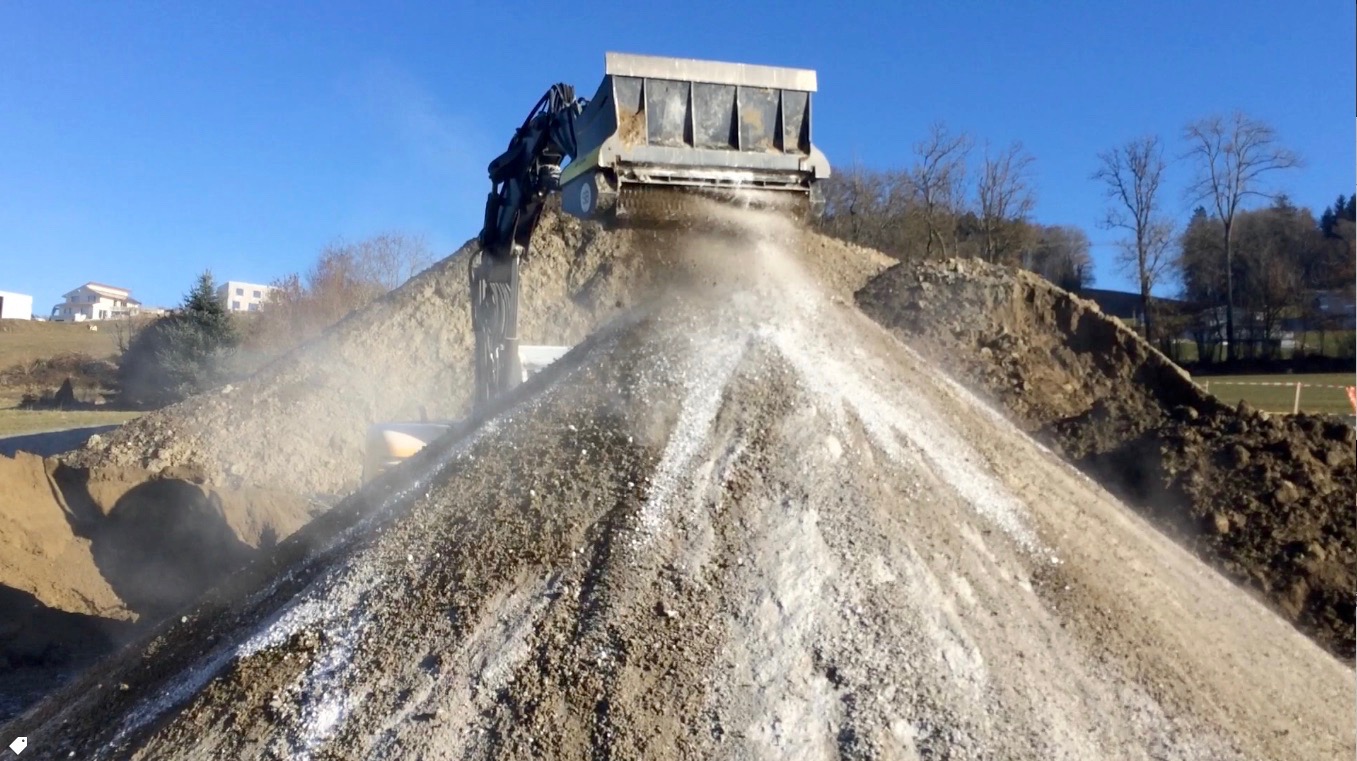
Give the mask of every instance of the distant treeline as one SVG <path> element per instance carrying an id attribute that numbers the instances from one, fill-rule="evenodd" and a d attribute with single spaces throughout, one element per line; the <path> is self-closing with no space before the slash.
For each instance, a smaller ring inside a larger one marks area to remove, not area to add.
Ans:
<path id="1" fill-rule="evenodd" d="M 1194 344 L 1200 360 L 1276 357 L 1293 342 L 1295 352 L 1323 350 L 1325 333 L 1351 331 L 1354 266 L 1354 198 L 1343 195 L 1318 215 L 1268 188 L 1269 179 L 1304 165 L 1302 158 L 1284 146 L 1270 125 L 1241 113 L 1197 119 L 1183 127 L 1174 159 L 1191 168 L 1191 183 L 1172 192 L 1163 185 L 1169 164 L 1163 139 L 1156 135 L 1139 136 L 1091 157 L 1089 179 L 1101 189 L 1107 204 L 1095 226 L 1117 234 L 1117 264 L 1137 285 L 1141 306 L 1133 322 L 1145 336 L 1181 359 L 1183 341 Z M 964 256 L 1026 268 L 1073 292 L 1093 284 L 1089 236 L 1080 226 L 1043 224 L 1031 218 L 1036 196 L 1031 170 L 1035 160 L 1017 141 L 1000 150 L 936 123 L 913 147 L 909 166 L 890 170 L 847 165 L 823 183 L 826 210 L 817 223 L 823 232 L 908 260 Z M 1171 209 L 1196 208 L 1186 224 L 1176 222 Z M 1154 299 L 1151 294 L 1171 287 L 1176 299 Z"/>

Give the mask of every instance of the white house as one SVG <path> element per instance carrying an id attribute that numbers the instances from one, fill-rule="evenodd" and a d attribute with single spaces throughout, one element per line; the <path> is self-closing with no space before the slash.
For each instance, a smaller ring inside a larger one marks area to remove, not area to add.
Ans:
<path id="1" fill-rule="evenodd" d="M 140 302 L 130 297 L 130 291 L 126 289 L 93 282 L 87 283 L 65 294 L 63 302 L 53 307 L 51 313 L 51 320 L 75 322 L 90 320 L 101 320 L 128 317 L 139 314 L 141 306 Z"/>
<path id="2" fill-rule="evenodd" d="M 0 291 L 0 319 L 11 319 L 30 320 L 32 316 L 32 296 L 28 295 L 5 291 Z"/>
<path id="3" fill-rule="evenodd" d="M 272 286 L 229 280 L 218 286 L 216 293 L 217 297 L 230 312 L 256 312 L 260 310 L 270 291 L 275 290 Z"/>

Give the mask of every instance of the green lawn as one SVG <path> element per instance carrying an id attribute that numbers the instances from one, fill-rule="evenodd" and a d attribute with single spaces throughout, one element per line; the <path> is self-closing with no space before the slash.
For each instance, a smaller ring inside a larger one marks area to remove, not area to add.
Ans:
<path id="1" fill-rule="evenodd" d="M 100 410 L 78 411 L 4 409 L 0 409 L 0 437 L 75 428 L 124 423 L 142 414 L 134 411 L 104 411 Z"/>
<path id="2" fill-rule="evenodd" d="M 72 323 L 61 323 L 18 320 L 0 320 L 0 369 L 66 353 L 80 353 L 95 358 L 111 357 L 117 355 L 119 332 L 126 333 L 128 325 L 111 321 Z"/>
<path id="3" fill-rule="evenodd" d="M 1290 413 L 1293 409 L 1296 382 L 1315 385 L 1303 385 L 1301 390 L 1300 411 L 1344 415 L 1353 415 L 1353 409 L 1343 388 L 1326 388 L 1326 386 L 1354 386 L 1357 382 L 1351 373 L 1327 373 L 1323 374 L 1299 374 L 1200 376 L 1194 378 L 1195 382 L 1223 401 L 1234 405 L 1241 399 L 1261 409 L 1273 412 Z M 1287 385 L 1240 385 L 1262 383 Z"/>
<path id="4" fill-rule="evenodd" d="M 1313 331 L 1297 337 L 1300 344 L 1302 338 L 1307 353 L 1318 353 L 1330 357 L 1349 357 L 1353 355 L 1356 336 L 1353 331 L 1329 331 L 1323 334 Z M 1175 342 L 1175 348 L 1167 354 L 1178 363 L 1195 363 L 1198 359 L 1198 348 L 1195 341 L 1180 339 Z M 1216 346 L 1215 361 L 1223 361 L 1225 357 L 1225 346 Z M 1292 357 L 1295 352 L 1293 349 L 1281 349 L 1279 358 L 1286 359 Z"/>

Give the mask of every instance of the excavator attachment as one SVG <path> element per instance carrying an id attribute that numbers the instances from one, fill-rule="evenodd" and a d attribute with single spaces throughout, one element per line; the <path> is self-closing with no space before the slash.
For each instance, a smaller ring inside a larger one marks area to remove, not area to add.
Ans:
<path id="1" fill-rule="evenodd" d="M 686 226 L 725 218 L 700 199 L 707 195 L 735 207 L 773 207 L 797 217 L 818 214 L 823 204 L 817 182 L 829 176 L 829 163 L 811 141 L 812 96 L 817 84 L 814 71 L 733 63 L 608 53 L 605 59 L 605 75 L 593 100 L 578 99 L 572 86 L 557 82 L 537 101 L 505 150 L 487 166 L 492 189 L 487 198 L 479 252 L 468 259 L 476 382 L 473 403 L 479 407 L 521 382 L 518 336 L 519 267 L 530 255 L 531 238 L 547 197 L 559 191 L 565 212 L 612 226 Z"/>
<path id="2" fill-rule="evenodd" d="M 369 426 L 365 438 L 361 479 L 363 484 L 367 484 L 378 476 L 412 457 L 433 441 L 444 435 L 455 425 L 455 421 L 422 419 L 417 421 L 386 421 Z M 538 373 L 570 351 L 571 346 L 521 345 L 517 349 L 518 364 L 521 369 L 521 382 Z"/>
<path id="3" fill-rule="evenodd" d="M 563 209 L 574 216 L 610 223 L 638 224 L 680 217 L 690 194 L 709 196 L 738 205 L 782 208 L 799 215 L 818 214 L 823 204 L 816 182 L 830 175 L 829 163 L 811 141 L 811 101 L 817 85 L 815 71 L 699 60 L 607 53 L 604 78 L 596 94 L 574 120 L 575 159 L 562 170 L 560 181 Z"/>

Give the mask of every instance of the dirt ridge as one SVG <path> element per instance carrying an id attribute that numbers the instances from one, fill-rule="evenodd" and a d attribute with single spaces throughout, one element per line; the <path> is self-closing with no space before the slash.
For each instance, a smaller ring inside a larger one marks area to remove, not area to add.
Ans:
<path id="1" fill-rule="evenodd" d="M 1350 592 L 1357 583 L 1357 524 L 1351 519 L 1357 499 L 1357 440 L 1351 427 L 1313 415 L 1273 416 L 1243 405 L 1229 407 L 1199 388 L 1186 373 L 1115 318 L 1104 315 L 1097 305 L 1060 289 L 1033 274 L 971 260 L 896 266 L 864 286 L 855 299 L 867 314 L 996 404 L 1018 423 L 1109 488 L 1207 562 L 1269 602 L 1275 610 L 1351 664 L 1354 654 L 1354 606 Z"/>

